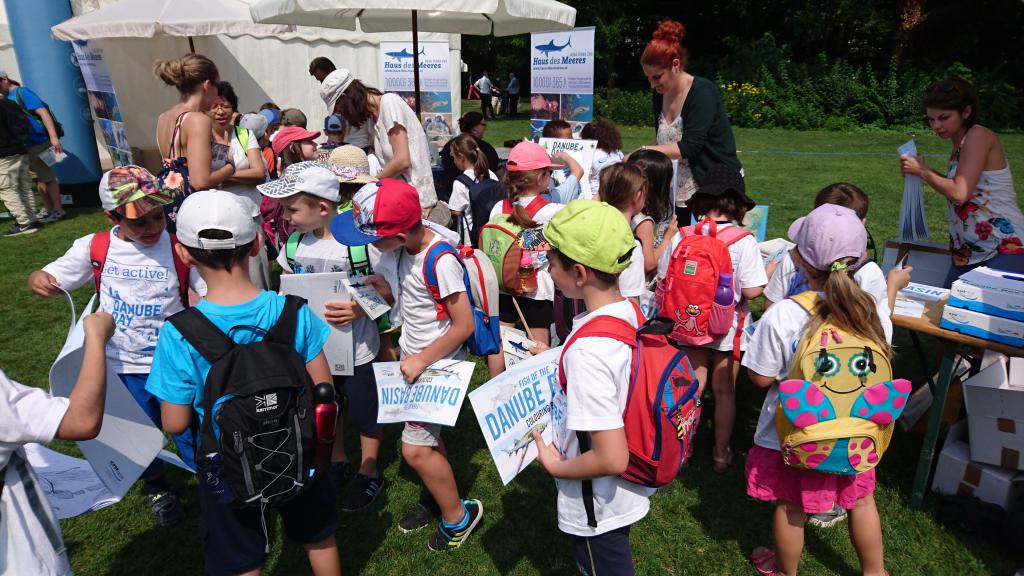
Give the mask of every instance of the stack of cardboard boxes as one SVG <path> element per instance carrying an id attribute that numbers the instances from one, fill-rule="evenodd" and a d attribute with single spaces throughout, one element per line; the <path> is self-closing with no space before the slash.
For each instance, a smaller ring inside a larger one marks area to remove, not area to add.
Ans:
<path id="1" fill-rule="evenodd" d="M 1024 358 L 1000 358 L 963 384 L 967 420 L 956 423 L 951 427 L 940 456 L 932 486 L 933 491 L 944 494 L 965 494 L 998 505 L 1010 514 L 1024 487 L 1024 421 Z"/>
<path id="2" fill-rule="evenodd" d="M 952 284 L 948 301 L 944 309 L 940 325 L 943 328 L 1017 347 L 1024 347 L 1024 276 L 985 267 L 979 267 L 963 275 Z"/>

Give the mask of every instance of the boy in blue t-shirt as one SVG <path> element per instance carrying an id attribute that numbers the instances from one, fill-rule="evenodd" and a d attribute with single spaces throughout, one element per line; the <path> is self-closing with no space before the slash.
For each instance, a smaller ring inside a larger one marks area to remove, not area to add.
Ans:
<path id="1" fill-rule="evenodd" d="M 230 192 L 209 190 L 194 193 L 185 200 L 177 217 L 178 253 L 184 261 L 198 268 L 208 287 L 206 297 L 195 308 L 237 343 L 244 344 L 260 340 L 278 322 L 286 297 L 256 288 L 248 277 L 249 258 L 260 251 L 261 237 L 245 203 Z M 265 561 L 269 547 L 265 526 L 266 519 L 260 509 L 237 509 L 220 502 L 205 483 L 199 482 L 200 519 L 206 567 L 210 574 L 236 574 L 259 570 Z M 211 365 L 169 322 L 161 332 L 150 376 L 146 388 L 162 401 L 163 429 L 173 434 L 188 429 L 193 412 L 201 420 L 205 417 L 202 405 L 205 382 Z M 340 574 L 340 563 L 334 535 L 337 519 L 331 482 L 322 475 L 316 475 L 308 489 L 279 507 L 286 535 L 304 546 L 315 575 Z M 331 381 L 330 369 L 322 349 L 328 335 L 328 327 L 304 306 L 299 309 L 295 332 L 295 348 L 306 363 L 306 369 L 313 382 Z"/>

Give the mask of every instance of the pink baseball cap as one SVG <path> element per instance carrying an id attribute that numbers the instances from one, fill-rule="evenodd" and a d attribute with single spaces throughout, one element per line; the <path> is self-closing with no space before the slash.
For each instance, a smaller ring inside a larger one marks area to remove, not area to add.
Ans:
<path id="1" fill-rule="evenodd" d="M 365 185 L 352 198 L 352 210 L 341 213 L 332 219 L 330 228 L 334 237 L 339 243 L 349 246 L 365 245 L 387 237 L 406 232 L 421 220 L 422 214 L 417 190 L 409 184 L 401 180 L 385 178 Z"/>
<path id="2" fill-rule="evenodd" d="M 857 263 L 850 268 L 858 268 L 866 258 L 867 234 L 865 227 L 854 211 L 842 206 L 831 204 L 823 204 L 805 216 L 794 221 L 789 228 L 788 233 L 789 239 L 796 243 L 800 255 L 809 265 L 818 270 L 829 270 L 833 262 L 845 258 L 857 258 Z"/>
<path id="3" fill-rule="evenodd" d="M 510 152 L 506 164 L 506 169 L 511 172 L 536 170 L 548 168 L 559 168 L 563 166 L 553 162 L 544 147 L 531 141 L 525 140 L 515 145 Z"/>
<path id="4" fill-rule="evenodd" d="M 272 147 L 275 154 L 279 156 L 285 148 L 293 142 L 307 140 L 311 140 L 319 137 L 321 133 L 319 131 L 313 132 L 296 125 L 290 125 L 278 130 L 275 135 L 272 143 Z"/>

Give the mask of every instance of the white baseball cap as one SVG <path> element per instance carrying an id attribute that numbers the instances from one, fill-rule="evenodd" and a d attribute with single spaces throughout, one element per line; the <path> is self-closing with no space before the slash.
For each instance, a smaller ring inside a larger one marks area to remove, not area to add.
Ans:
<path id="1" fill-rule="evenodd" d="M 260 114 L 254 113 L 244 114 L 239 123 L 239 126 L 252 132 L 257 139 L 264 135 L 269 125 L 269 123 L 266 117 Z"/>
<path id="2" fill-rule="evenodd" d="M 176 233 L 178 241 L 188 247 L 211 250 L 232 249 L 249 243 L 256 239 L 257 227 L 251 212 L 251 203 L 230 192 L 219 190 L 205 190 L 193 193 L 186 198 L 177 213 L 176 222 Z M 230 234 L 230 238 L 222 239 L 200 238 L 200 232 L 208 230 L 219 230 Z"/>
<path id="3" fill-rule="evenodd" d="M 342 68 L 338 68 L 325 77 L 321 84 L 319 91 L 320 95 L 327 107 L 329 111 L 333 112 L 336 102 L 352 82 L 354 78 L 352 74 L 348 69 Z"/>
<path id="4" fill-rule="evenodd" d="M 288 197 L 303 192 L 333 202 L 340 202 L 340 194 L 337 176 L 324 163 L 316 161 L 303 161 L 288 166 L 283 177 L 267 183 L 258 185 L 257 189 L 261 194 L 276 199 Z"/>

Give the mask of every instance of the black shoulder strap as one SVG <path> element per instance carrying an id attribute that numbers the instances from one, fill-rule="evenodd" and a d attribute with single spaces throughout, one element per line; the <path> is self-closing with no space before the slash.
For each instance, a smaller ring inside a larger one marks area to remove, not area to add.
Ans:
<path id="1" fill-rule="evenodd" d="M 588 526 L 596 528 L 598 524 L 596 518 L 594 501 L 593 484 L 592 480 L 582 480 L 582 496 L 587 519 Z M 576 431 L 580 454 L 590 450 L 591 446 L 589 433 L 582 431 Z"/>
<path id="2" fill-rule="evenodd" d="M 469 189 L 475 184 L 474 180 L 464 173 L 461 173 L 454 179 L 464 185 Z"/>
<path id="3" fill-rule="evenodd" d="M 294 345 L 297 324 L 298 310 L 307 303 L 305 299 L 295 295 L 286 295 L 284 307 L 277 321 L 267 334 L 264 340 L 280 343 Z"/>
<path id="4" fill-rule="evenodd" d="M 233 341 L 204 315 L 195 308 L 190 308 L 170 316 L 168 320 L 181 334 L 206 360 L 213 364 L 237 345 Z"/>

